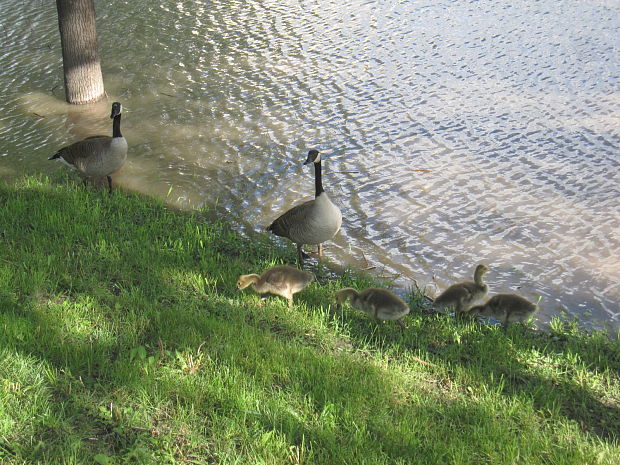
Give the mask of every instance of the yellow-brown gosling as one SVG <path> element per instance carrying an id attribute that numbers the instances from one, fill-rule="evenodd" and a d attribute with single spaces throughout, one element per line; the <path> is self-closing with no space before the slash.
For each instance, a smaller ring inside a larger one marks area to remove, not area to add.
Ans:
<path id="1" fill-rule="evenodd" d="M 92 136 L 62 148 L 48 160 L 57 159 L 76 169 L 80 175 L 86 179 L 106 176 L 110 192 L 112 191 L 112 183 L 111 174 L 119 170 L 126 160 L 128 147 L 126 139 L 122 135 L 120 129 L 122 106 L 119 102 L 113 102 L 110 117 L 113 121 L 112 136 Z"/>
<path id="2" fill-rule="evenodd" d="M 479 316 L 491 317 L 499 321 L 504 325 L 515 322 L 525 323 L 538 311 L 538 305 L 532 303 L 526 299 L 516 294 L 498 294 L 489 299 L 485 304 L 472 307 L 469 312 L 472 316 Z"/>
<path id="3" fill-rule="evenodd" d="M 339 230 L 342 222 L 342 215 L 338 207 L 332 203 L 322 186 L 321 157 L 317 150 L 310 150 L 305 165 L 313 162 L 315 173 L 315 199 L 303 203 L 295 206 L 284 213 L 276 219 L 266 229 L 275 235 L 288 238 L 297 245 L 299 263 L 302 267 L 303 255 L 302 247 L 304 244 L 311 245 L 318 245 L 318 256 L 322 257 L 322 243 L 333 238 Z"/>
<path id="4" fill-rule="evenodd" d="M 286 298 L 290 307 L 292 306 L 294 294 L 303 290 L 314 280 L 314 274 L 286 265 L 278 265 L 267 270 L 260 275 L 254 274 L 241 275 L 237 281 L 237 287 L 240 291 L 251 285 L 255 291 L 265 298 L 267 294 L 274 294 Z"/>
<path id="5" fill-rule="evenodd" d="M 434 300 L 433 308 L 447 310 L 451 308 L 457 313 L 466 312 L 476 301 L 485 297 L 488 291 L 488 286 L 483 280 L 483 276 L 490 270 L 485 264 L 479 264 L 475 269 L 473 282 L 465 282 L 454 284 L 450 286 Z"/>
<path id="6" fill-rule="evenodd" d="M 348 299 L 352 307 L 363 312 L 373 316 L 378 320 L 394 320 L 403 329 L 405 326 L 401 319 L 409 313 L 410 309 L 406 303 L 392 292 L 386 289 L 378 288 L 369 288 L 359 292 L 351 288 L 345 288 L 336 292 L 335 297 L 338 308 Z"/>

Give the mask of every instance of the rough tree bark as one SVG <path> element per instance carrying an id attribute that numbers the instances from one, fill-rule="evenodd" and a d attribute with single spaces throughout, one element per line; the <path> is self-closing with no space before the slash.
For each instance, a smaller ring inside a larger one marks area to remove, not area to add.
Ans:
<path id="1" fill-rule="evenodd" d="M 105 93 L 98 51 L 96 32 L 94 0 L 56 0 L 62 49 L 66 101 L 73 104 L 81 104 L 93 102 L 103 98 Z"/>

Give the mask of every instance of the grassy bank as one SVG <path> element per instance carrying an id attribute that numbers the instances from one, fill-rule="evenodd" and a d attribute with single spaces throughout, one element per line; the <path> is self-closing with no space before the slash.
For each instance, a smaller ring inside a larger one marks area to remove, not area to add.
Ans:
<path id="1" fill-rule="evenodd" d="M 516 326 L 507 330 L 412 311 L 404 332 L 389 324 L 378 325 L 347 308 L 336 314 L 328 305 L 334 290 L 342 286 L 363 287 L 369 283 L 351 273 L 330 281 L 323 269 L 314 269 L 320 281 L 295 297 L 297 305 L 289 311 L 285 299 L 271 298 L 260 308 L 255 293 L 235 289 L 236 277 L 294 258 L 294 250 L 278 248 L 269 237 L 246 239 L 208 212 L 184 213 L 171 210 L 156 201 L 116 191 L 112 193 L 27 177 L 12 186 L 0 185 L 0 463 L 109 464 L 136 463 L 223 464 L 617 464 L 620 456 L 620 343 L 601 333 L 586 334 L 572 324 L 555 321 L 551 333 L 536 332 Z"/>

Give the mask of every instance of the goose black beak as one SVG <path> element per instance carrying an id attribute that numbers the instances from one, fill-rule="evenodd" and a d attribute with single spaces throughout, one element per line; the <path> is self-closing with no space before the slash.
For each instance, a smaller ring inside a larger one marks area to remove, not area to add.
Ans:
<path id="1" fill-rule="evenodd" d="M 316 161 L 318 156 L 319 156 L 319 152 L 316 150 L 313 149 L 308 152 L 307 160 L 302 164 L 307 165 Z"/>
<path id="2" fill-rule="evenodd" d="M 118 102 L 114 102 L 112 105 L 112 109 L 110 118 L 112 119 L 116 116 L 121 113 L 122 109 L 122 105 Z"/>

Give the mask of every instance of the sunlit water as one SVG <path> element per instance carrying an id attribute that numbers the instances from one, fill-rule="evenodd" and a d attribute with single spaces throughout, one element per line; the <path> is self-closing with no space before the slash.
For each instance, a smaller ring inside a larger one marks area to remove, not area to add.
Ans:
<path id="1" fill-rule="evenodd" d="M 588 326 L 620 328 L 620 33 L 620 2 L 616 1 L 362 1 L 340 2 L 324 1 L 239 0 L 235 1 L 127 1 L 97 2 L 98 32 L 107 93 L 124 104 L 123 131 L 130 144 L 129 161 L 114 179 L 125 188 L 156 194 L 186 209 L 216 202 L 258 230 L 285 209 L 313 193 L 312 169 L 301 164 L 309 147 L 324 153 L 325 187 L 344 213 L 343 230 L 326 251 L 333 260 L 362 268 L 371 267 L 405 289 L 415 281 L 431 295 L 456 280 L 470 277 L 476 264 L 483 261 L 493 268 L 487 277 L 492 293 L 517 292 L 536 302 L 541 295 L 541 325 L 564 310 L 580 317 Z M 109 102 L 73 109 L 63 103 L 62 70 L 55 1 L 2 1 L 0 39 L 0 176 L 7 178 L 23 172 L 48 172 L 64 168 L 46 160 L 58 147 L 89 135 L 110 132 Z"/>

